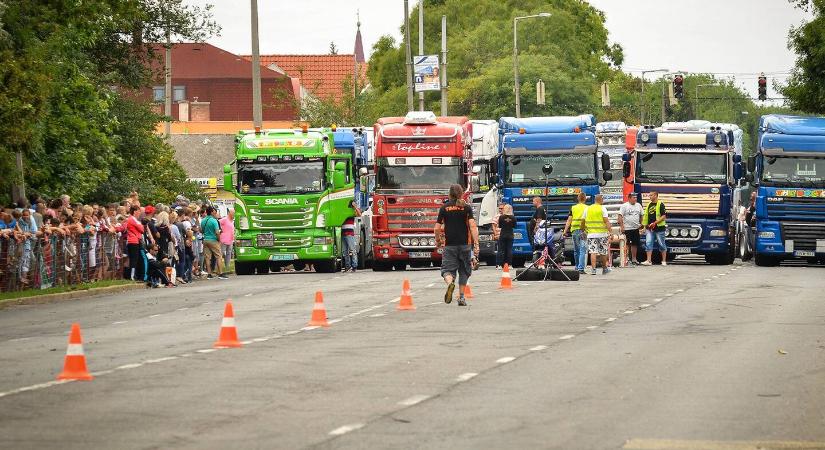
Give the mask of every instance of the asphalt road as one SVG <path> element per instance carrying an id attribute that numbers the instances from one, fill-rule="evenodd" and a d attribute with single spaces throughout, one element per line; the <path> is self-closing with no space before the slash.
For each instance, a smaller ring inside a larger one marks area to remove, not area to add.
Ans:
<path id="1" fill-rule="evenodd" d="M 577 283 L 547 282 L 517 283 L 513 291 L 498 290 L 499 273 L 485 267 L 471 279 L 475 297 L 467 308 L 443 304 L 443 285 L 435 270 L 330 275 L 298 273 L 204 281 L 174 289 L 141 290 L 59 303 L 12 307 L 0 311 L 0 448 L 237 449 L 256 448 L 425 448 L 688 449 L 825 448 L 825 267 L 758 268 L 748 265 L 718 267 L 691 263 L 618 270 L 609 275 L 587 276 Z M 52 382 L 62 366 L 70 323 L 81 323 L 89 368 L 97 376 L 92 382 Z M 226 298 L 233 300 L 242 349 L 213 350 Z M 331 328 L 306 328 L 316 289 L 323 290 Z M 416 311 L 395 311 L 404 276 L 411 280 Z"/>

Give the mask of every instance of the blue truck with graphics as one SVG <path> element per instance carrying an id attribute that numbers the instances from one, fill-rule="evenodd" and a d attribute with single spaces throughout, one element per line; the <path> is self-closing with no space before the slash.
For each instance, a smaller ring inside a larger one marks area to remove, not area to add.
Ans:
<path id="1" fill-rule="evenodd" d="M 496 159 L 500 200 L 511 205 L 518 224 L 514 233 L 514 265 L 521 266 L 532 254 L 528 227 L 534 211 L 531 201 L 533 197 L 540 197 L 550 222 L 558 230 L 563 228 L 572 205 L 576 203 L 577 194 L 584 191 L 590 203 L 600 188 L 599 175 L 600 169 L 605 180 L 611 180 L 609 156 L 604 154 L 600 159 L 597 154 L 597 144 L 594 133 L 595 119 L 591 114 L 569 117 L 501 118 L 499 122 L 499 151 Z M 565 249 L 572 252 L 572 243 L 568 242 Z M 552 171 L 548 174 L 544 173 L 548 167 Z"/>
<path id="2" fill-rule="evenodd" d="M 332 133 L 336 153 L 350 155 L 356 176 L 354 180 L 354 199 L 362 213 L 360 217 L 356 217 L 355 224 L 355 232 L 358 239 L 358 262 L 359 270 L 368 267 L 373 259 L 372 252 L 372 225 L 371 194 L 374 188 L 374 176 L 370 176 L 371 164 L 369 156 L 369 136 L 364 127 L 334 127 Z"/>
<path id="3" fill-rule="evenodd" d="M 755 217 L 755 242 L 753 247 L 756 264 L 760 266 L 774 266 L 786 259 L 800 259 L 821 263 L 825 261 L 825 118 L 778 115 L 766 115 L 760 119 L 758 148 L 756 153 L 748 158 L 748 177 L 757 191 Z"/>
<path id="4" fill-rule="evenodd" d="M 735 147 L 734 130 L 723 130 L 721 126 L 699 128 L 689 125 L 673 123 L 660 128 L 644 127 L 637 132 L 635 149 L 624 156 L 624 176 L 627 186 L 632 186 L 632 192 L 641 197 L 641 203 L 646 206 L 651 192 L 659 192 L 659 200 L 666 205 L 667 217 L 666 240 L 669 258 L 690 254 L 703 255 L 707 262 L 718 265 L 732 264 L 736 253 L 735 230 L 740 196 L 738 182 L 742 177 L 744 169 L 740 150 Z"/>

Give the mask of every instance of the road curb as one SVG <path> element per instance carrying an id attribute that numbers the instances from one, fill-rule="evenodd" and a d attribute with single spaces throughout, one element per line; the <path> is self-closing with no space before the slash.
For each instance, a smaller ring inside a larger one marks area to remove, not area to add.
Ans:
<path id="1" fill-rule="evenodd" d="M 52 303 L 67 300 L 90 297 L 99 295 L 117 293 L 146 287 L 143 283 L 135 283 L 113 286 L 84 289 L 80 289 L 73 291 L 49 294 L 38 295 L 0 302 L 0 310 L 12 306 Z"/>

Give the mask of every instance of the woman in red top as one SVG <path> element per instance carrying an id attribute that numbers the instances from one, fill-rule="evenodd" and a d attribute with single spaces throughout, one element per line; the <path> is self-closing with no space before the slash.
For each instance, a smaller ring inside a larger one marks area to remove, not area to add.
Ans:
<path id="1" fill-rule="evenodd" d="M 126 222 L 127 246 L 127 252 L 129 259 L 129 264 L 131 275 L 131 280 L 136 281 L 144 281 L 146 272 L 145 256 L 142 253 L 140 241 L 144 231 L 144 227 L 139 218 L 140 212 L 140 206 L 130 206 L 130 216 Z"/>

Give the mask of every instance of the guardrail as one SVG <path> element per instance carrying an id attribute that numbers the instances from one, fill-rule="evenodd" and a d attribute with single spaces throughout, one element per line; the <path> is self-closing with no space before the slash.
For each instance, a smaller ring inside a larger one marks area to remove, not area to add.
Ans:
<path id="1" fill-rule="evenodd" d="M 123 277 L 124 263 L 122 247 L 117 233 L 101 232 L 93 234 L 84 232 L 79 234 L 72 233 L 60 234 L 56 233 L 23 239 L 19 239 L 11 235 L 0 236 L 0 292 L 6 292 L 30 289 L 45 289 L 57 286 L 74 285 L 108 279 L 118 279 Z"/>

